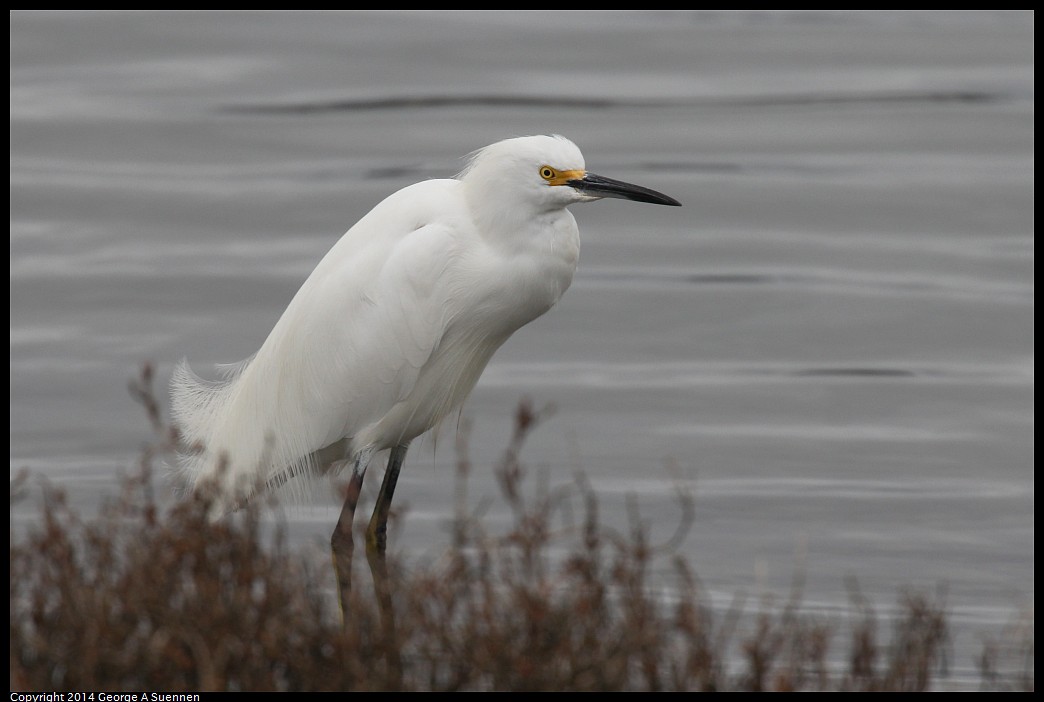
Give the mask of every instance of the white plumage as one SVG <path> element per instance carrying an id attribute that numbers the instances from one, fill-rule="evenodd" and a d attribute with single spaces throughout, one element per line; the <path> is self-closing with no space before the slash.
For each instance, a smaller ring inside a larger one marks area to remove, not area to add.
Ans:
<path id="1" fill-rule="evenodd" d="M 614 197 L 677 205 L 659 193 L 587 173 L 582 153 L 571 141 L 559 136 L 532 136 L 502 141 L 476 152 L 458 178 L 426 181 L 395 192 L 369 212 L 337 242 L 304 283 L 258 352 L 218 383 L 203 382 L 182 361 L 171 379 L 173 417 L 187 441 L 205 449 L 183 457 L 182 466 L 191 485 L 218 478 L 225 497 L 236 502 L 265 484 L 281 483 L 293 475 L 322 473 L 338 460 L 353 462 L 359 480 L 374 452 L 408 445 L 409 441 L 434 427 L 465 400 L 494 352 L 518 329 L 550 309 L 570 285 L 578 260 L 580 242 L 575 219 L 564 207 L 580 201 Z"/>

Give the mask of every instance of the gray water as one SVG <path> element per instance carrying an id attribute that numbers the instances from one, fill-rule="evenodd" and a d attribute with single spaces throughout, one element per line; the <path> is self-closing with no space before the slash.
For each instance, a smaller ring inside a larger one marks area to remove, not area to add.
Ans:
<path id="1" fill-rule="evenodd" d="M 592 171 L 656 188 L 684 202 L 680 209 L 611 201 L 575 206 L 584 246 L 576 281 L 555 310 L 516 334 L 493 360 L 462 413 L 470 424 L 471 500 L 486 507 L 492 528 L 507 518 L 490 470 L 506 444 L 516 403 L 523 395 L 556 410 L 525 446 L 524 461 L 556 486 L 582 471 L 602 499 L 605 521 L 626 528 L 624 496 L 633 495 L 656 541 L 668 538 L 681 514 L 673 495 L 680 481 L 695 497 L 695 521 L 682 549 L 714 600 L 726 606 L 737 592 L 784 594 L 799 574 L 807 611 L 835 613 L 846 608 L 848 578 L 886 614 L 906 587 L 943 591 L 955 638 L 949 684 L 971 684 L 982 639 L 1033 613 L 1034 485 L 1034 34 L 1032 13 L 598 13 L 15 13 L 11 15 L 10 463 L 66 487 L 74 503 L 93 510 L 150 438 L 148 424 L 125 390 L 143 360 L 155 362 L 162 382 L 183 355 L 200 371 L 253 354 L 311 268 L 346 229 L 384 196 L 419 179 L 454 175 L 467 152 L 510 135 L 560 132 L 579 144 Z M 436 553 L 449 543 L 455 457 L 452 426 L 435 441 L 415 441 L 396 496 L 406 515 L 392 533 L 392 548 L 407 556 Z M 320 553 L 337 518 L 337 497 L 325 493 L 314 503 L 287 512 L 294 544 Z M 11 526 L 22 526 L 36 514 L 32 501 L 14 506 Z"/>

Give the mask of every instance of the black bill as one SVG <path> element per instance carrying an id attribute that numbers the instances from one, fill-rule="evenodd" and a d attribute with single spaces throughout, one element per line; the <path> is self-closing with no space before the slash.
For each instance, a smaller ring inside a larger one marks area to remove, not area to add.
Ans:
<path id="1" fill-rule="evenodd" d="M 569 180 L 568 184 L 581 193 L 592 197 L 605 198 L 616 198 L 669 206 L 681 206 L 680 202 L 666 195 L 651 189 L 601 176 L 588 172 L 580 179 Z"/>

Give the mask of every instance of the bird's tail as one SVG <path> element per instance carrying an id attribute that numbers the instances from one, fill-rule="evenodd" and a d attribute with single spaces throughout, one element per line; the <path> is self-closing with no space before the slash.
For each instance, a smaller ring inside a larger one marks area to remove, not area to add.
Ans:
<path id="1" fill-rule="evenodd" d="M 220 367 L 224 377 L 217 381 L 204 380 L 193 372 L 184 358 L 175 368 L 170 381 L 171 415 L 183 441 L 183 449 L 180 453 L 177 468 L 182 481 L 194 488 L 207 480 L 220 480 L 219 472 L 221 459 L 209 453 L 215 427 L 228 406 L 235 390 L 236 381 L 249 362 Z"/>
<path id="2" fill-rule="evenodd" d="M 175 468 L 178 482 L 195 491 L 203 490 L 216 498 L 218 511 L 232 509 L 244 503 L 260 492 L 279 489 L 290 481 L 290 497 L 295 500 L 311 496 L 309 481 L 291 480 L 299 476 L 315 477 L 332 469 L 332 465 L 347 455 L 350 443 L 345 438 L 318 450 L 310 445 L 297 445 L 277 440 L 280 418 L 257 409 L 276 405 L 268 398 L 258 399 L 255 386 L 244 385 L 252 358 L 237 364 L 218 366 L 224 378 L 217 381 L 208 381 L 197 376 L 183 359 L 175 368 L 170 381 L 171 410 L 172 418 L 180 433 L 183 445 Z"/>

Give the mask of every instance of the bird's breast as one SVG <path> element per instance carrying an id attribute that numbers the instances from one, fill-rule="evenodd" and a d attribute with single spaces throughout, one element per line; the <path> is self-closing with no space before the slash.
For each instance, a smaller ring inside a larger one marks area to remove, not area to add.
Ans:
<path id="1" fill-rule="evenodd" d="M 417 436 L 433 427 L 465 400 L 496 350 L 516 331 L 551 309 L 570 285 L 578 261 L 579 239 L 574 220 L 570 216 L 551 218 L 541 226 L 519 233 L 523 237 L 512 242 L 471 239 L 467 246 L 458 246 L 445 257 L 446 264 L 439 275 L 441 283 L 433 289 L 434 297 L 422 303 L 432 306 L 439 319 L 439 329 L 426 362 L 417 369 L 416 377 L 405 394 L 374 423 L 355 433 L 353 441 L 358 445 L 389 447 Z"/>
<path id="2" fill-rule="evenodd" d="M 513 246 L 501 250 L 500 257 L 494 257 L 496 270 L 489 275 L 491 301 L 502 318 L 509 334 L 548 311 L 555 305 L 570 285 L 578 263 L 580 246 L 578 229 L 572 216 L 567 210 L 560 210 L 534 221 L 514 237 Z"/>

